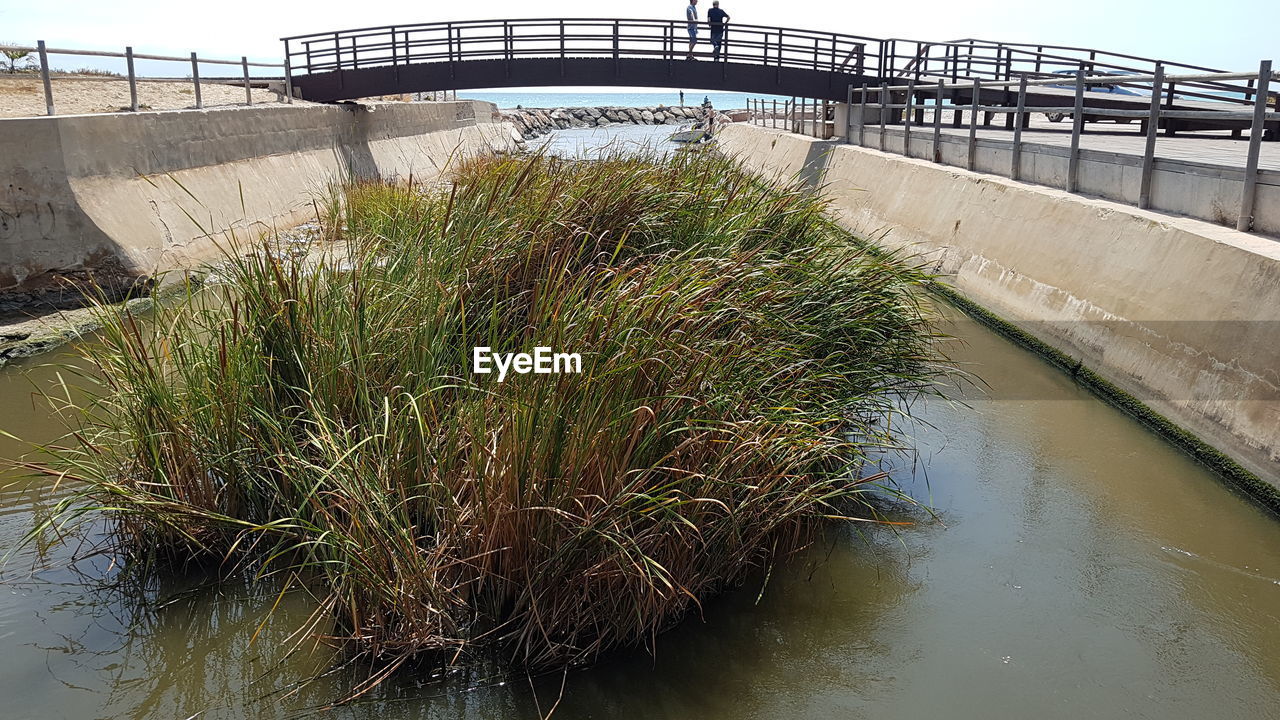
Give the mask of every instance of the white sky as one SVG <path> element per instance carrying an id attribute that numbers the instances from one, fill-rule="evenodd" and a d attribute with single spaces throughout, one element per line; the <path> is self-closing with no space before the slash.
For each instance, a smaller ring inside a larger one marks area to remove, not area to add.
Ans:
<path id="1" fill-rule="evenodd" d="M 969 37 L 1006 41 L 1074 45 L 1240 71 L 1255 70 L 1261 58 L 1280 60 L 1280 0 L 1058 0 L 1050 3 L 1043 0 L 845 0 L 804 3 L 755 0 L 722 0 L 722 6 L 737 22 L 824 30 L 876 37 L 942 40 Z M 173 0 L 0 0 L 0 42 L 31 43 L 43 38 L 51 46 L 114 50 L 133 44 L 136 52 L 186 55 L 192 50 L 215 57 L 276 60 L 283 50 L 279 37 L 330 30 L 401 23 L 500 18 L 565 17 L 682 18 L 686 2 L 681 0 L 610 3 L 582 0 L 456 2 L 387 0 L 283 2 L 268 0 L 224 0 L 214 3 L 185 3 Z M 60 64 L 67 67 L 91 64 L 69 58 Z M 711 0 L 699 0 L 703 16 Z"/>

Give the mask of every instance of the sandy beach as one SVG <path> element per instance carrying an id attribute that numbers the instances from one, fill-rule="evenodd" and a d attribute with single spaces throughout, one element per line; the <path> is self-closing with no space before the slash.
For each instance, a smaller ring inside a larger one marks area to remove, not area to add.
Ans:
<path id="1" fill-rule="evenodd" d="M 83 77 L 79 78 L 56 78 L 51 81 L 56 114 L 60 115 L 116 112 L 128 109 L 130 102 L 128 82 L 122 78 Z M 45 116 L 45 102 L 42 84 L 38 74 L 0 75 L 0 117 Z M 138 88 L 140 110 L 175 110 L 195 107 L 194 87 L 192 83 L 139 81 Z M 244 87 L 213 82 L 201 82 L 202 99 L 206 107 L 245 104 Z M 253 104 L 277 104 L 281 96 L 266 89 L 252 89 Z"/>

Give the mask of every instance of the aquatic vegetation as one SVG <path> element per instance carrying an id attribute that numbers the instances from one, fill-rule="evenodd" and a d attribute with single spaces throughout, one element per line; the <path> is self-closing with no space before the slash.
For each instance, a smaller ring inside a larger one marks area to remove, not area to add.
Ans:
<path id="1" fill-rule="evenodd" d="M 437 650 L 444 662 L 465 662 L 472 652 L 494 652 L 515 667 L 541 669 L 587 663 L 611 647 L 646 643 L 713 594 L 807 542 L 819 521 L 873 516 L 863 497 L 880 478 L 863 468 L 867 456 L 898 443 L 890 421 L 906 399 L 929 390 L 940 367 L 928 318 L 920 305 L 928 278 L 894 258 L 868 252 L 824 215 L 825 201 L 800 186 L 774 186 L 727 159 L 699 154 L 667 158 L 619 156 L 588 162 L 536 157 L 477 158 L 460 163 L 440 186 L 355 183 L 329 207 L 326 228 L 337 239 L 332 251 L 300 258 L 263 247 L 228 258 L 224 282 L 192 291 L 187 302 L 160 307 L 151 321 L 107 314 L 101 345 L 88 349 L 102 382 L 78 410 L 85 419 L 42 470 L 84 488 L 62 508 L 61 520 L 109 515 L 113 540 L 135 563 L 206 562 L 222 568 L 297 573 L 321 599 L 316 616 L 333 619 L 333 640 L 373 663 L 368 688 L 406 660 Z M 472 373 L 474 347 L 510 354 L 546 347 L 581 355 L 580 373 L 498 375 Z"/>

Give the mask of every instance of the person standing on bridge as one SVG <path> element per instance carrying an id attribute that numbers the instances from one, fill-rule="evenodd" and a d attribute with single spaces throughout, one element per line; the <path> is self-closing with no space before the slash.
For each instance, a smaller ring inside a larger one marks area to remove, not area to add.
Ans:
<path id="1" fill-rule="evenodd" d="M 713 50 L 713 60 L 719 60 L 725 30 L 725 26 L 730 17 L 726 12 L 721 9 L 719 0 L 713 0 L 712 7 L 708 12 L 707 18 L 710 30 L 710 40 Z"/>
<path id="2" fill-rule="evenodd" d="M 686 17 L 688 22 L 689 46 L 689 52 L 686 60 L 694 60 L 693 54 L 697 39 L 698 25 L 697 0 L 689 0 L 689 4 L 686 10 Z"/>

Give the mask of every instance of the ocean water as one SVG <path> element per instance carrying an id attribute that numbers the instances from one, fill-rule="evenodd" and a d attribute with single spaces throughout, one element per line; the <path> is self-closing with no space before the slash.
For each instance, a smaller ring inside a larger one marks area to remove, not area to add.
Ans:
<path id="1" fill-rule="evenodd" d="M 488 101 L 496 103 L 500 109 L 527 108 L 590 107 L 612 106 L 633 107 L 651 107 L 661 105 L 679 105 L 679 89 L 667 91 L 641 92 L 518 92 L 478 90 L 472 91 L 458 90 L 458 98 Z M 715 108 L 724 110 L 748 107 L 748 99 L 782 100 L 791 98 L 771 95 L 685 90 L 684 105 L 700 105 L 705 98 L 710 100 Z"/>

